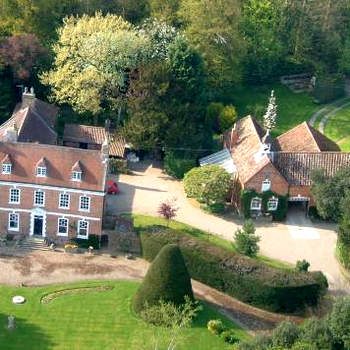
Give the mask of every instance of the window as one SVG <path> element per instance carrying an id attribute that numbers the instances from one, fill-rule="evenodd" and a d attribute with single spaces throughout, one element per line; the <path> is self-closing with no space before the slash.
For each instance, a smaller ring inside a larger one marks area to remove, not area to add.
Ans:
<path id="1" fill-rule="evenodd" d="M 16 188 L 11 188 L 13 189 L 10 189 L 9 199 L 9 203 L 14 204 L 19 204 L 20 202 L 20 190 Z"/>
<path id="2" fill-rule="evenodd" d="M 14 231 L 19 231 L 19 214 L 15 213 L 10 213 L 9 216 L 8 229 Z"/>
<path id="3" fill-rule="evenodd" d="M 269 179 L 265 179 L 267 180 L 264 180 L 262 184 L 262 188 L 261 190 L 262 192 L 269 191 L 271 187 L 271 181 Z"/>
<path id="4" fill-rule="evenodd" d="M 10 164 L 3 164 L 2 167 L 2 174 L 11 174 L 12 170 L 12 165 Z"/>
<path id="5" fill-rule="evenodd" d="M 268 211 L 273 211 L 277 210 L 278 206 L 278 198 L 273 197 L 269 199 L 267 203 L 267 207 Z"/>
<path id="6" fill-rule="evenodd" d="M 79 220 L 78 223 L 78 238 L 88 238 L 88 226 L 89 226 L 87 221 L 85 220 Z"/>
<path id="7" fill-rule="evenodd" d="M 72 178 L 71 176 L 72 181 L 81 181 L 82 176 L 82 172 L 78 171 L 72 171 Z"/>
<path id="8" fill-rule="evenodd" d="M 80 199 L 80 205 L 79 207 L 81 211 L 89 211 L 90 209 L 90 197 L 85 196 L 81 196 Z"/>
<path id="9" fill-rule="evenodd" d="M 251 210 L 260 210 L 261 208 L 261 202 L 262 202 L 260 198 L 256 197 L 252 199 L 251 204 Z"/>
<path id="10" fill-rule="evenodd" d="M 47 173 L 47 168 L 45 167 L 37 167 L 36 170 L 36 176 L 39 177 L 46 177 Z"/>
<path id="11" fill-rule="evenodd" d="M 59 197 L 59 208 L 64 209 L 69 209 L 70 205 L 70 195 L 65 193 L 61 193 Z"/>
<path id="12" fill-rule="evenodd" d="M 40 190 L 36 190 L 34 193 L 34 205 L 43 206 L 45 205 L 45 192 Z"/>
<path id="13" fill-rule="evenodd" d="M 68 236 L 68 219 L 64 218 L 59 218 L 58 221 L 58 228 L 57 235 L 62 236 Z"/>

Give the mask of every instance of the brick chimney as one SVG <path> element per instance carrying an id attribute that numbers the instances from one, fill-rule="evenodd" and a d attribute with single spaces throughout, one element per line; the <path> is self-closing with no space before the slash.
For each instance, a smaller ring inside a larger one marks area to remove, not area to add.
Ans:
<path id="1" fill-rule="evenodd" d="M 33 104 L 35 100 L 35 96 L 34 89 L 32 86 L 28 92 L 28 87 L 25 87 L 22 96 L 22 108 L 31 107 Z"/>

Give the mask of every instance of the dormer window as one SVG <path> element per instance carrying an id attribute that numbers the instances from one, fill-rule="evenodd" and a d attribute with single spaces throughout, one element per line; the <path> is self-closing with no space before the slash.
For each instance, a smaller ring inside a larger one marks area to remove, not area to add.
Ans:
<path id="1" fill-rule="evenodd" d="M 39 177 L 46 177 L 47 173 L 47 168 L 45 167 L 37 167 L 36 170 L 36 176 Z"/>
<path id="2" fill-rule="evenodd" d="M 37 164 L 36 165 L 36 176 L 39 177 L 46 177 L 47 175 L 47 167 L 45 158 L 41 158 Z"/>
<path id="3" fill-rule="evenodd" d="M 269 179 L 265 179 L 262 184 L 261 192 L 262 190 L 262 192 L 269 191 L 271 187 L 271 181 Z"/>
<path id="4" fill-rule="evenodd" d="M 81 181 L 82 177 L 82 169 L 80 161 L 78 161 L 73 165 L 71 175 L 71 180 L 74 181 Z"/>
<path id="5" fill-rule="evenodd" d="M 3 158 L 2 163 L 2 174 L 7 174 L 7 175 L 12 173 L 12 163 L 10 159 L 9 155 L 7 155 Z"/>
<path id="6" fill-rule="evenodd" d="M 81 181 L 82 176 L 82 172 L 80 171 L 72 171 L 72 178 L 71 176 L 72 181 Z"/>

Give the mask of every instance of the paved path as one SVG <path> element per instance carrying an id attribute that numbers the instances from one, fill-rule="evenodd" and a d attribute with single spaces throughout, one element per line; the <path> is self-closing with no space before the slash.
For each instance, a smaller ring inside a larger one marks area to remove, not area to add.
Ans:
<path id="1" fill-rule="evenodd" d="M 133 280 L 140 281 L 144 276 L 147 271 L 149 264 L 143 259 L 128 260 L 123 257 L 112 258 L 107 254 L 91 256 L 87 254 L 86 255 L 66 254 L 62 252 L 45 252 L 37 251 L 18 256 L 2 256 L 0 248 L 0 284 L 14 285 L 18 286 L 22 283 L 27 286 L 33 286 L 74 282 L 88 280 Z M 258 309 L 243 303 L 214 289 L 195 281 L 192 281 L 194 291 L 197 298 L 207 301 L 216 308 L 247 331 L 253 334 L 257 332 L 272 330 L 278 323 L 287 319 L 300 322 L 300 318 L 271 313 L 263 310 Z"/>
<path id="2" fill-rule="evenodd" d="M 234 232 L 241 226 L 242 221 L 232 214 L 222 217 L 210 215 L 191 205 L 185 196 L 181 182 L 175 180 L 164 174 L 159 167 L 153 167 L 148 163 L 141 163 L 133 175 L 121 175 L 118 181 L 120 192 L 117 196 L 108 196 L 107 201 L 109 210 L 115 213 L 130 212 L 147 215 L 158 216 L 157 210 L 160 202 L 176 197 L 179 208 L 177 220 L 188 224 L 226 239 L 232 240 Z M 286 223 L 270 223 L 257 225 L 257 232 L 261 237 L 260 245 L 261 253 L 272 258 L 295 264 L 297 260 L 305 259 L 311 263 L 310 270 L 320 270 L 325 273 L 329 281 L 331 289 L 340 292 L 350 290 L 347 284 L 343 281 L 339 266 L 334 254 L 336 239 L 335 226 L 323 223 L 313 224 L 306 218 L 303 212 L 296 210 L 289 215 Z"/>

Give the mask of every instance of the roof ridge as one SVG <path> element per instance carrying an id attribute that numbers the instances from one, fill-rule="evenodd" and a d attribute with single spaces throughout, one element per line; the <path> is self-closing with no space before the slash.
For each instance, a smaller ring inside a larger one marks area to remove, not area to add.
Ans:
<path id="1" fill-rule="evenodd" d="M 41 115 L 34 109 L 36 108 L 30 108 L 29 106 L 31 113 L 32 113 L 36 115 L 49 130 L 56 136 L 57 136 L 57 135 L 56 131 L 52 128 L 51 127 L 46 121 L 45 119 L 41 117 Z"/>
<path id="2" fill-rule="evenodd" d="M 276 137 L 278 138 L 275 139 L 279 139 L 284 136 L 288 134 L 298 128 L 302 126 L 305 122 L 305 121 L 301 123 L 300 123 L 292 128 L 288 130 L 282 134 Z"/>
<path id="3" fill-rule="evenodd" d="M 305 121 L 301 124 L 301 125 L 305 123 L 308 131 L 311 136 L 314 143 L 320 152 L 321 152 L 321 149 L 317 141 L 316 140 L 314 135 L 311 129 L 309 124 Z"/>

